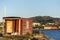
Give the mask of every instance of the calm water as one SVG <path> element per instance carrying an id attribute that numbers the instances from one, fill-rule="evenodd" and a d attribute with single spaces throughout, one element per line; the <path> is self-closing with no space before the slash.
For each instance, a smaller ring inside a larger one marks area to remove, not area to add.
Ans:
<path id="1" fill-rule="evenodd" d="M 53 38 L 55 40 L 60 40 L 60 30 L 40 30 L 47 35 L 48 35 L 49 38 Z"/>

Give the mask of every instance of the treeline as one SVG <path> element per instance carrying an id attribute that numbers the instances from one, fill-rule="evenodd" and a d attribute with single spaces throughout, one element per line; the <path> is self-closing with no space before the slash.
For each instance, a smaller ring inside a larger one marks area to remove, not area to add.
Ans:
<path id="1" fill-rule="evenodd" d="M 55 22 L 60 23 L 60 18 L 56 18 L 48 16 L 37 16 L 35 17 L 31 17 L 33 20 L 33 22 Z"/>

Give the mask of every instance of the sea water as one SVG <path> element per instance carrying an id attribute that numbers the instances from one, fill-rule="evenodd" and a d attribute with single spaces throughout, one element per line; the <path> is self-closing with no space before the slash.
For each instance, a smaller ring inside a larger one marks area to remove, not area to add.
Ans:
<path id="1" fill-rule="evenodd" d="M 53 38 L 55 40 L 60 40 L 60 30 L 41 30 L 41 32 L 45 33 L 49 38 Z"/>

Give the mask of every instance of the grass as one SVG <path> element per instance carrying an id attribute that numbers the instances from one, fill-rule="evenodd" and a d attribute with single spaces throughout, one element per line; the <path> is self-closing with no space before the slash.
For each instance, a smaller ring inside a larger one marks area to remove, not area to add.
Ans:
<path id="1" fill-rule="evenodd" d="M 22 36 L 3 36 L 5 37 L 1 37 L 0 40 L 26 40 L 26 38 Z"/>

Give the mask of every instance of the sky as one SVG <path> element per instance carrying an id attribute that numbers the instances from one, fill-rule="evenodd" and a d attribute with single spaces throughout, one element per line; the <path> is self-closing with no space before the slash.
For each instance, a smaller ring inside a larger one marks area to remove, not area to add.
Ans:
<path id="1" fill-rule="evenodd" d="M 24 17 L 28 17 L 41 16 L 46 16 L 59 17 L 60 19 L 60 0 L 0 0 L 0 18 L 4 17 L 4 8 L 6 5 L 6 16 L 11 16 Z"/>

